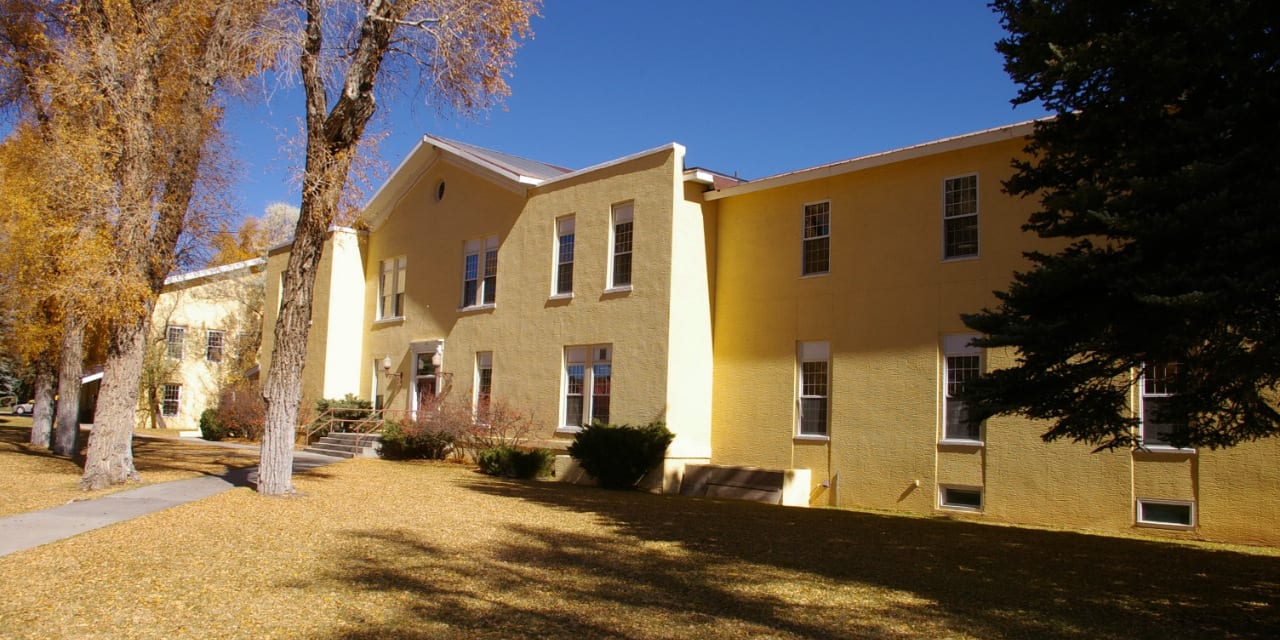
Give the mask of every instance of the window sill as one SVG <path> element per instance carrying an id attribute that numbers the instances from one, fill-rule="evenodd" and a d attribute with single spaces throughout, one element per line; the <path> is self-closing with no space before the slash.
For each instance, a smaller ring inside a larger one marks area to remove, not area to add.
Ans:
<path id="1" fill-rule="evenodd" d="M 373 323 L 375 326 L 380 325 L 400 324 L 404 322 L 404 316 L 394 316 L 396 317 L 384 318 L 375 320 Z"/>
<path id="2" fill-rule="evenodd" d="M 1170 455 L 1195 455 L 1198 451 L 1193 448 L 1182 448 L 1169 445 L 1144 445 L 1140 444 L 1134 448 L 1134 452 Z"/>
<path id="3" fill-rule="evenodd" d="M 944 438 L 938 442 L 939 446 L 967 447 L 976 448 L 981 448 L 985 447 L 985 442 L 981 440 L 953 439 Z"/>
<path id="4" fill-rule="evenodd" d="M 830 441 L 830 435 L 806 434 L 798 434 L 793 436 L 793 441 L 806 442 L 821 442 L 825 443 Z"/>
<path id="5" fill-rule="evenodd" d="M 560 301 L 569 300 L 573 299 L 574 295 L 573 293 L 559 293 L 557 294 L 553 294 L 548 297 L 548 301 Z"/>
<path id="6" fill-rule="evenodd" d="M 1195 525 L 1187 525 L 1174 523 L 1148 522 L 1136 520 L 1135 527 L 1170 530 L 1187 531 L 1196 530 Z"/>
<path id="7" fill-rule="evenodd" d="M 628 293 L 632 291 L 632 285 L 622 285 L 624 286 L 619 286 L 607 288 L 602 293 L 606 295 Z"/>
<path id="8" fill-rule="evenodd" d="M 581 432 L 583 428 L 579 427 L 559 426 L 555 431 L 555 433 L 560 434 L 576 434 Z"/>
<path id="9" fill-rule="evenodd" d="M 801 274 L 798 279 L 810 279 L 817 278 L 826 277 L 830 275 L 829 269 L 828 271 L 818 272 L 806 274 Z"/>
<path id="10" fill-rule="evenodd" d="M 972 254 L 970 255 L 965 255 L 950 257 L 943 257 L 941 260 L 942 263 L 947 263 L 962 262 L 978 260 L 981 256 L 978 254 Z"/>
<path id="11" fill-rule="evenodd" d="M 460 307 L 456 310 L 460 313 L 466 313 L 490 311 L 496 309 L 496 303 L 491 303 L 487 304 L 476 305 L 465 307 Z"/>
<path id="12" fill-rule="evenodd" d="M 939 504 L 939 510 L 972 513 L 983 513 L 983 508 L 964 505 L 952 504 L 944 504 Z"/>

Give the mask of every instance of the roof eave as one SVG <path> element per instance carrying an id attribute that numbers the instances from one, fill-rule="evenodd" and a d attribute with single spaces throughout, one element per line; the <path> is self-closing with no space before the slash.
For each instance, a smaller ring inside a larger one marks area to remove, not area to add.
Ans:
<path id="1" fill-rule="evenodd" d="M 683 157 L 685 150 L 683 146 L 674 142 L 631 154 L 544 180 L 537 186 L 546 186 L 562 181 L 573 179 L 583 175 L 613 167 L 642 158 L 659 153 L 675 152 L 679 157 Z"/>
<path id="2" fill-rule="evenodd" d="M 1036 121 L 1032 120 L 936 140 L 910 146 L 776 175 L 705 193 L 705 200 L 716 200 L 813 180 L 845 174 L 894 163 L 1026 136 L 1032 132 Z"/>

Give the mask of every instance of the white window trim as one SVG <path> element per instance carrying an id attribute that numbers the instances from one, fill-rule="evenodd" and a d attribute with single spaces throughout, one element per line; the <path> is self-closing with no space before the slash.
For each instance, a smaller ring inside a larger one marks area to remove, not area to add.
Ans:
<path id="1" fill-rule="evenodd" d="M 974 172 L 945 177 L 941 186 L 941 221 L 940 254 L 943 262 L 956 262 L 980 259 L 982 245 L 980 228 L 981 218 L 981 195 L 979 174 Z M 972 216 L 979 222 L 975 230 L 977 234 L 977 249 L 974 253 L 955 256 L 947 256 L 947 248 L 946 223 L 949 218 L 946 214 L 946 205 L 947 185 L 950 181 L 971 176 L 975 178 L 975 209 L 974 213 L 961 216 L 952 216 L 956 218 Z"/>
<path id="2" fill-rule="evenodd" d="M 986 500 L 984 487 L 978 486 L 961 485 L 949 484 L 939 484 L 937 494 L 937 504 L 939 509 L 968 512 L 973 513 L 980 513 L 984 511 L 986 506 Z M 946 499 L 948 490 L 954 490 L 978 493 L 980 505 L 976 507 L 968 505 L 949 503 Z"/>
<path id="3" fill-rule="evenodd" d="M 572 299 L 575 284 L 573 277 L 577 273 L 571 273 L 569 291 L 565 292 L 559 291 L 559 283 L 562 266 L 567 263 L 573 269 L 577 259 L 576 219 L 574 215 L 568 215 L 555 220 L 555 229 L 552 260 L 553 262 L 550 299 Z M 570 260 L 566 263 L 561 261 L 560 251 L 561 247 L 561 239 L 566 235 L 574 235 L 573 251 Z"/>
<path id="4" fill-rule="evenodd" d="M 1145 368 L 1140 368 L 1137 372 L 1136 386 L 1137 390 L 1137 416 L 1139 420 L 1138 433 L 1138 444 L 1136 450 L 1148 453 L 1184 455 L 1189 454 L 1195 454 L 1198 450 L 1188 447 L 1179 447 L 1162 442 L 1146 443 L 1145 406 L 1147 397 L 1165 398 L 1172 397 L 1175 393 L 1151 394 L 1146 394 L 1146 377 Z"/>
<path id="5" fill-rule="evenodd" d="M 227 356 L 227 349 L 226 332 L 222 330 L 212 329 L 206 329 L 205 361 L 214 364 L 220 364 Z M 209 357 L 210 349 L 210 337 L 215 334 L 221 335 L 218 347 L 219 355 L 218 360 L 214 360 Z"/>
<path id="6" fill-rule="evenodd" d="M 607 284 L 604 293 L 617 293 L 632 291 L 635 275 L 635 251 L 636 229 L 634 217 L 635 201 L 626 201 L 611 205 L 608 239 L 608 255 L 606 267 Z M 623 222 L 631 222 L 631 248 L 627 253 L 631 258 L 631 264 L 628 283 L 622 284 L 615 283 L 615 272 L 614 267 L 617 254 L 616 239 L 617 225 Z M 624 213 L 621 220 L 619 214 Z"/>
<path id="7" fill-rule="evenodd" d="M 385 408 L 379 400 L 386 388 L 380 380 L 380 376 L 386 377 L 381 368 L 382 358 L 374 358 L 371 370 L 370 400 L 374 409 L 379 410 Z"/>
<path id="8" fill-rule="evenodd" d="M 942 351 L 941 400 L 939 445 L 981 448 L 985 446 L 985 421 L 979 425 L 979 434 L 977 439 L 947 437 L 947 422 L 949 395 L 948 387 L 949 381 L 949 357 L 977 356 L 979 371 L 985 371 L 986 358 L 982 348 L 968 345 L 970 341 L 981 336 L 975 334 L 956 334 L 943 336 L 942 343 Z"/>
<path id="9" fill-rule="evenodd" d="M 479 239 L 471 240 L 464 243 L 461 287 L 458 311 L 472 311 L 492 309 L 496 307 L 496 293 L 493 302 L 485 302 L 486 292 L 486 279 L 490 275 L 486 269 L 487 261 L 487 255 L 491 250 L 496 252 L 500 249 L 498 236 L 494 235 Z M 466 260 L 473 255 L 477 256 L 477 279 L 475 303 L 470 305 L 465 305 L 466 295 Z M 495 287 L 496 281 L 497 264 L 494 267 Z"/>
<path id="10" fill-rule="evenodd" d="M 832 221 L 831 208 L 831 201 L 827 199 L 802 204 L 801 229 L 800 279 L 830 276 L 831 271 L 831 245 L 830 241 Z M 817 271 L 810 273 L 805 273 L 805 246 L 808 241 L 826 237 L 828 241 L 828 249 L 827 268 L 822 271 Z M 827 204 L 827 233 L 823 236 L 816 236 L 812 238 L 805 237 L 805 221 L 809 207 Z"/>
<path id="11" fill-rule="evenodd" d="M 793 429 L 793 439 L 805 441 L 830 441 L 832 425 L 832 409 L 831 405 L 832 385 L 832 363 L 830 355 L 830 343 L 826 341 L 802 341 L 797 344 L 795 403 L 795 423 Z M 823 362 L 826 366 L 826 388 L 825 405 L 826 412 L 825 433 L 802 433 L 803 419 L 803 399 L 817 396 L 803 396 L 803 365 L 808 362 Z"/>
<path id="12" fill-rule="evenodd" d="M 579 433 L 582 429 L 582 425 L 566 425 L 568 406 L 568 365 L 578 363 L 570 361 L 569 352 L 573 349 L 586 349 L 586 359 L 581 363 L 584 367 L 582 396 L 583 400 L 582 419 L 589 420 L 593 412 L 593 394 L 594 376 L 593 365 L 606 363 L 610 364 L 610 420 L 612 420 L 613 374 L 614 353 L 612 344 L 596 344 L 592 345 L 570 345 L 562 349 L 561 378 L 557 433 Z M 607 359 L 597 358 L 600 349 L 607 349 Z"/>
<path id="13" fill-rule="evenodd" d="M 167 325 L 165 333 L 165 354 L 168 359 L 182 361 L 185 357 L 185 344 L 187 327 L 180 325 Z M 171 337 L 171 331 L 177 330 L 180 334 L 178 341 L 176 343 L 178 347 L 178 355 L 172 355 L 172 345 L 175 344 Z"/>
<path id="14" fill-rule="evenodd" d="M 488 396 L 489 402 L 489 406 L 492 407 L 493 396 L 492 392 L 493 370 L 493 351 L 480 351 L 475 354 L 475 368 L 473 381 L 472 402 L 473 412 L 478 413 L 480 410 L 480 398 L 481 374 L 482 370 L 488 370 L 490 387 Z"/>
<path id="15" fill-rule="evenodd" d="M 407 296 L 407 256 L 401 255 L 379 261 L 378 283 L 375 318 L 377 322 L 387 322 L 404 320 L 404 309 Z M 390 272 L 390 280 L 393 315 L 384 315 L 384 301 L 388 296 L 385 290 L 386 279 L 383 275 Z M 396 294 L 402 296 L 400 313 L 394 315 L 395 299 Z M 388 264 L 391 268 L 388 272 Z"/>
<path id="16" fill-rule="evenodd" d="M 1189 500 L 1177 500 L 1159 499 L 1137 498 L 1135 502 L 1134 521 L 1137 526 L 1166 529 L 1183 530 L 1191 530 L 1197 526 L 1197 510 L 1195 501 Z M 1183 524 L 1142 520 L 1143 504 L 1157 504 L 1173 506 L 1184 506 L 1189 508 L 1190 524 Z"/>
<path id="17" fill-rule="evenodd" d="M 177 417 L 181 412 L 182 385 L 178 383 L 164 383 L 161 387 L 161 403 L 160 411 L 162 417 Z M 174 410 L 171 414 L 165 410 L 168 403 L 167 394 L 167 390 L 171 387 L 175 388 L 175 397 L 173 401 L 174 406 Z"/>

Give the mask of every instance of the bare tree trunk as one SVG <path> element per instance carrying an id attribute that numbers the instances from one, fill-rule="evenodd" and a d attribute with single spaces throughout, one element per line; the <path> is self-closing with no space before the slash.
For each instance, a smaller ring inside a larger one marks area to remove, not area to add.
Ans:
<path id="1" fill-rule="evenodd" d="M 84 472 L 80 485 L 83 490 L 96 490 L 112 485 L 141 479 L 134 466 L 132 451 L 132 439 L 135 416 L 138 404 L 138 386 L 144 358 L 149 324 L 146 320 L 132 327 L 121 327 L 111 336 L 95 418 L 95 425 L 90 437 Z"/>
<path id="2" fill-rule="evenodd" d="M 285 274 L 286 289 L 282 293 L 283 305 L 274 330 L 275 338 L 270 368 L 263 386 L 264 411 L 264 432 L 260 455 L 258 491 L 265 495 L 287 495 L 295 492 L 292 482 L 292 467 L 297 419 L 301 397 L 301 376 L 304 365 L 314 277 L 314 270 L 300 271 L 303 257 L 293 252 L 289 259 Z"/>
<path id="3" fill-rule="evenodd" d="M 58 372 L 58 393 L 54 439 L 52 450 L 55 454 L 74 457 L 77 453 L 77 441 L 79 434 L 79 404 L 84 353 L 84 325 L 78 318 L 68 317 L 64 325 Z"/>
<path id="4" fill-rule="evenodd" d="M 306 161 L 301 208 L 289 259 L 283 276 L 282 307 L 274 330 L 275 340 L 271 363 L 263 389 L 265 406 L 265 430 L 259 469 L 259 493 L 266 495 L 292 494 L 292 459 L 310 319 L 314 282 L 329 224 L 334 219 L 354 154 L 364 128 L 376 108 L 372 90 L 400 14 L 394 2 L 369 2 L 358 42 L 345 75 L 342 93 L 330 111 L 320 62 L 324 13 L 319 0 L 306 0 L 306 39 L 299 63 L 306 95 Z"/>
<path id="5" fill-rule="evenodd" d="M 32 427 L 30 439 L 31 445 L 48 448 L 50 444 L 50 437 L 52 428 L 53 408 L 53 385 L 54 373 L 50 364 L 46 361 L 36 362 L 36 373 L 34 383 L 35 402 L 32 414 Z"/>

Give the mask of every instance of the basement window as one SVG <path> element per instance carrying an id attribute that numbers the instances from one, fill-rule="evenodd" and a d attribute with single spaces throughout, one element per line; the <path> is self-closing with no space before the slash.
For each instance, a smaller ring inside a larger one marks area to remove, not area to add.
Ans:
<path id="1" fill-rule="evenodd" d="M 944 486 L 939 487 L 939 506 L 946 509 L 970 511 L 981 511 L 983 504 L 983 490 L 979 487 Z"/>
<path id="2" fill-rule="evenodd" d="M 1170 528 L 1192 528 L 1195 524 L 1194 502 L 1184 501 L 1140 499 L 1137 502 L 1137 523 L 1142 526 L 1146 526 Z"/>

